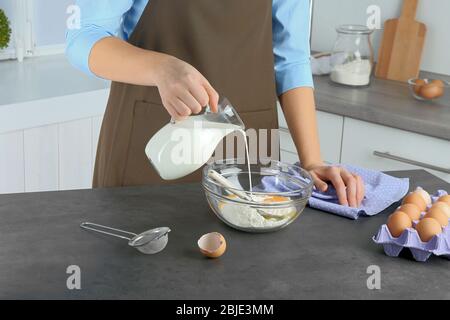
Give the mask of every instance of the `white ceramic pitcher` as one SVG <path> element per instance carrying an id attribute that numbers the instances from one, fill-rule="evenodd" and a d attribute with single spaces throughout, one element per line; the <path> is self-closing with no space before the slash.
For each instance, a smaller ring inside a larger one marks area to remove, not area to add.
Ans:
<path id="1" fill-rule="evenodd" d="M 243 131 L 245 126 L 238 114 L 226 97 L 219 100 L 218 113 L 211 112 L 208 106 L 203 114 L 191 116 L 181 121 L 172 121 L 159 130 L 150 140 L 145 148 L 145 152 L 152 165 L 162 179 L 167 180 L 179 179 L 192 173 L 203 166 L 210 158 L 213 154 L 217 146 L 227 134 L 237 131 Z"/>

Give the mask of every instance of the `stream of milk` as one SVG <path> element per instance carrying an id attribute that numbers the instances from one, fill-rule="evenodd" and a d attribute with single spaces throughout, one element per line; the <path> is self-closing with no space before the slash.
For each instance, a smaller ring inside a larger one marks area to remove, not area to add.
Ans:
<path id="1" fill-rule="evenodd" d="M 249 148 L 247 139 L 246 134 L 244 130 L 241 129 L 237 131 L 240 132 L 243 137 L 245 144 L 246 157 L 248 172 L 249 185 L 250 195 L 252 196 L 253 189 L 252 186 L 252 180 L 251 167 L 249 153 Z"/>

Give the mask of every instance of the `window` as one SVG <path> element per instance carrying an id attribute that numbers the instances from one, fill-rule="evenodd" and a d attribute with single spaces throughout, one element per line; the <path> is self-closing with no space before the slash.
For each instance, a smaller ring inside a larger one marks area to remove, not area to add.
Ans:
<path id="1" fill-rule="evenodd" d="M 68 6 L 73 3 L 73 0 L 0 0 L 0 6 L 5 12 L 11 23 L 12 35 L 10 44 L 8 48 L 0 52 L 0 59 L 21 59 L 26 57 L 42 55 L 63 53 L 64 49 L 66 22 L 67 16 L 66 11 Z"/>

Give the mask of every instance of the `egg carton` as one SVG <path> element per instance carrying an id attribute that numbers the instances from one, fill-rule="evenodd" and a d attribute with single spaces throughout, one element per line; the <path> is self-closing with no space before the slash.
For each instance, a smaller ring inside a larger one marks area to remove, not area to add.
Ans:
<path id="1" fill-rule="evenodd" d="M 428 260 L 431 255 L 434 255 L 445 258 L 450 259 L 450 225 L 444 228 L 442 233 L 433 237 L 429 242 L 423 242 L 414 228 L 409 228 L 402 233 L 398 238 L 392 236 L 386 224 L 383 224 L 380 228 L 377 234 L 372 240 L 376 243 L 382 245 L 386 254 L 391 257 L 398 257 L 402 250 L 406 248 L 410 250 L 414 259 L 420 262 L 424 262 Z M 440 189 L 435 195 L 432 195 L 432 199 L 433 203 L 436 202 L 439 197 L 447 194 L 448 193 Z M 413 221 L 414 227 L 419 221 Z M 423 216 L 426 213 L 422 213 Z"/>

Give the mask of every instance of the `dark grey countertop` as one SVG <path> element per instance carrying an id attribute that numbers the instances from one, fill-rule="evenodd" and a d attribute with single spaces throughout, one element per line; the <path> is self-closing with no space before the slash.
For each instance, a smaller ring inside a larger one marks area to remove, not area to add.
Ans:
<path id="1" fill-rule="evenodd" d="M 430 102 L 419 101 L 413 98 L 406 83 L 373 78 L 371 85 L 363 88 L 354 88 L 338 85 L 331 82 L 328 76 L 314 76 L 317 109 L 322 111 L 396 128 L 443 139 L 450 140 L 450 91 L 441 100 Z M 423 73 L 421 77 L 438 78 L 449 81 L 450 77 L 446 76 L 427 73 Z"/>
<path id="2" fill-rule="evenodd" d="M 4 195 L 0 196 L 0 299 L 28 298 L 95 299 L 118 298 L 230 299 L 371 298 L 389 298 L 408 299 L 425 298 L 450 299 L 450 261 L 433 256 L 426 264 L 412 261 L 410 257 L 390 258 L 371 239 L 394 206 L 377 216 L 354 221 L 307 208 L 299 219 L 282 231 L 266 234 L 249 234 L 233 230 L 221 223 L 209 209 L 199 184 L 156 187 L 142 187 Z M 90 221 L 134 231 L 143 231 L 149 228 L 166 225 L 172 228 L 168 245 L 164 251 L 154 256 L 145 256 L 127 245 L 126 241 L 91 233 L 77 227 L 82 221 Z M 222 258 L 215 260 L 204 259 L 197 250 L 196 241 L 201 235 L 211 231 L 219 231 L 227 238 L 228 250 Z M 419 185 L 429 190 L 440 188 L 450 190 L 450 185 L 421 170 L 391 173 L 400 177 L 411 177 L 411 189 Z M 81 290 L 70 291 L 66 287 L 66 267 L 77 264 L 81 269 Z M 381 290 L 367 290 L 367 268 L 370 264 L 381 267 Z"/>

